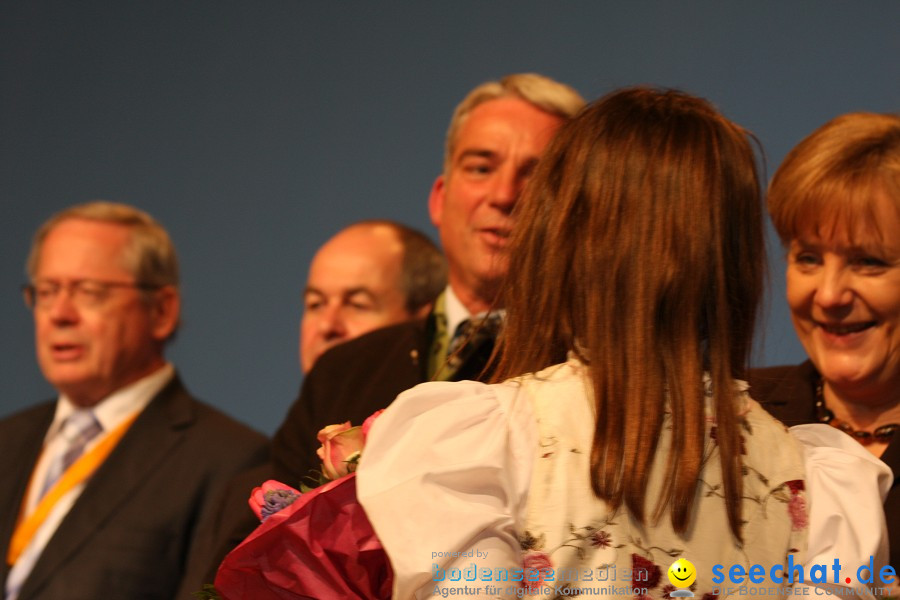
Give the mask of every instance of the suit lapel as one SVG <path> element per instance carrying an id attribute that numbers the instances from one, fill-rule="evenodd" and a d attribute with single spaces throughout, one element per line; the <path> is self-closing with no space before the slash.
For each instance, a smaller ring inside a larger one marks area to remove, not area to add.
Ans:
<path id="1" fill-rule="evenodd" d="M 435 312 L 431 312 L 425 320 L 416 321 L 409 344 L 409 353 L 411 370 L 409 374 L 411 380 L 416 380 L 409 387 L 428 380 L 430 354 L 436 341 L 436 337 L 439 333 Z"/>
<path id="2" fill-rule="evenodd" d="M 78 552 L 89 547 L 90 538 L 140 491 L 141 484 L 179 444 L 185 434 L 185 427 L 193 421 L 192 404 L 177 376 L 147 406 L 104 463 L 99 467 L 46 546 L 23 587 L 22 598 L 38 589 L 68 560 Z"/>
<path id="3" fill-rule="evenodd" d="M 0 584 L 4 584 L 10 568 L 5 561 L 9 543 L 17 523 L 20 510 L 32 472 L 42 450 L 44 438 L 54 415 L 55 404 L 49 403 L 38 408 L 32 418 L 23 421 L 22 426 L 13 431 L 4 434 L 4 439 L 0 443 L 0 471 L 3 483 L 0 493 L 0 540 L 2 540 L 2 560 L 0 560 Z"/>

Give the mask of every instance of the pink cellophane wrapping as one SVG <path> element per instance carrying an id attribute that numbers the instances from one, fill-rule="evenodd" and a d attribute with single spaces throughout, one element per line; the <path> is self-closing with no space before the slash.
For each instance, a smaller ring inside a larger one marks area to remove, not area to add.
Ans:
<path id="1" fill-rule="evenodd" d="M 392 577 L 387 557 L 356 497 L 355 474 L 351 474 L 304 494 L 288 507 L 272 515 L 227 556 L 219 568 L 214 585 L 225 600 L 277 598 L 290 599 L 389 599 L 391 595 Z"/>

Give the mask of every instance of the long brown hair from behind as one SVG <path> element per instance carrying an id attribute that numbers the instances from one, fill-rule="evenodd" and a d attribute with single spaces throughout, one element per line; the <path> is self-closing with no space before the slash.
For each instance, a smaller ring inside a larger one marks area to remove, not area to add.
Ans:
<path id="1" fill-rule="evenodd" d="M 686 532 L 691 519 L 705 440 L 704 372 L 710 377 L 728 516 L 732 532 L 740 540 L 741 463 L 735 378 L 743 376 L 763 287 L 765 264 L 760 186 L 748 133 L 719 114 L 707 101 L 676 91 L 633 88 L 612 93 L 589 106 L 561 129 L 540 162 L 518 207 L 517 225 L 511 241 L 509 277 L 503 293 L 507 313 L 495 381 L 540 370 L 574 352 L 589 368 L 597 416 L 591 459 L 593 491 L 615 509 L 623 503 L 639 522 L 646 521 L 646 488 L 665 413 L 670 411 L 673 433 L 664 488 L 652 515 L 659 520 L 668 507 L 675 531 Z"/>

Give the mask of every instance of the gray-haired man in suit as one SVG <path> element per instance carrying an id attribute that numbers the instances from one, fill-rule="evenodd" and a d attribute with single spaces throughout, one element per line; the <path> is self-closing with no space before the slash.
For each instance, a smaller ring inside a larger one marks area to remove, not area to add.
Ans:
<path id="1" fill-rule="evenodd" d="M 374 331 L 324 352 L 303 382 L 301 392 L 273 439 L 273 459 L 277 476 L 293 484 L 318 466 L 316 432 L 325 425 L 347 421 L 359 424 L 374 411 L 385 407 L 402 391 L 424 381 L 473 379 L 479 376 L 494 345 L 491 336 L 473 337 L 466 333 L 468 324 L 498 322 L 496 298 L 507 270 L 507 243 L 516 218 L 513 210 L 541 154 L 558 129 L 585 105 L 580 95 L 570 87 L 538 74 L 527 73 L 511 75 L 476 86 L 456 107 L 446 135 L 443 171 L 434 181 L 428 199 L 429 217 L 437 228 L 448 263 L 448 285 L 426 317 Z M 491 325 L 480 328 L 483 333 L 491 333 Z"/>
<path id="2" fill-rule="evenodd" d="M 58 398 L 0 421 L 0 540 L 5 551 L 0 576 L 6 600 L 128 598 L 189 598 L 201 587 L 209 549 L 196 542 L 212 524 L 213 497 L 233 474 L 265 459 L 266 438 L 191 397 L 163 353 L 166 344 L 176 331 L 180 310 L 177 258 L 168 234 L 151 216 L 126 205 L 95 201 L 62 211 L 44 224 L 36 234 L 28 262 L 29 284 L 24 287 L 26 301 L 34 315 L 36 353 L 43 375 L 59 392 Z"/>

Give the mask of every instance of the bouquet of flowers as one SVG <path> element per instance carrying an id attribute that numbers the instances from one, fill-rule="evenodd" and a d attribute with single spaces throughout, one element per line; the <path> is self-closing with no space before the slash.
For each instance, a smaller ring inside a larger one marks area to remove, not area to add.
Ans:
<path id="1" fill-rule="evenodd" d="M 224 600 L 255 598 L 314 599 L 342 598 L 368 600 L 390 599 L 391 595 L 392 575 L 387 557 L 356 497 L 355 469 L 361 455 L 367 433 L 380 411 L 367 419 L 362 427 L 352 427 L 349 422 L 324 428 L 317 434 L 322 446 L 317 452 L 322 462 L 322 479 L 325 483 L 313 489 L 296 490 L 280 482 L 271 480 L 254 489 L 249 502 L 251 507 L 261 520 L 262 524 L 223 560 L 216 577 L 215 588 Z"/>

